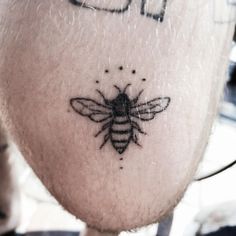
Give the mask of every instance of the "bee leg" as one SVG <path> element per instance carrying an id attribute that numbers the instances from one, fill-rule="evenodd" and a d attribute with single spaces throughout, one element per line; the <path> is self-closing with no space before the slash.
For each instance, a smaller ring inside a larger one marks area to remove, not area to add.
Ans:
<path id="1" fill-rule="evenodd" d="M 138 97 L 134 98 L 131 102 L 133 107 L 135 104 L 136 106 L 136 104 L 138 101 L 140 97 L 144 90 L 141 90 L 137 96 Z"/>
<path id="2" fill-rule="evenodd" d="M 104 136 L 104 141 L 100 147 L 101 150 L 110 138 L 110 134 L 109 133 Z"/>
<path id="3" fill-rule="evenodd" d="M 136 134 L 133 134 L 132 139 L 132 140 L 137 146 L 142 147 L 142 145 L 138 142 L 138 138 Z"/>
<path id="4" fill-rule="evenodd" d="M 108 128 L 110 127 L 111 123 L 112 122 L 109 122 L 103 125 L 101 130 L 97 133 L 96 132 L 95 137 L 97 137 L 104 131 Z"/>
<path id="5" fill-rule="evenodd" d="M 137 122 L 133 121 L 132 122 L 132 126 L 135 130 L 139 131 L 139 133 L 146 135 L 148 134 L 142 130 Z"/>
<path id="6" fill-rule="evenodd" d="M 98 89 L 96 90 L 103 99 L 104 103 L 108 106 L 112 106 L 111 105 L 109 100 L 105 98 L 104 94 L 99 90 Z"/>

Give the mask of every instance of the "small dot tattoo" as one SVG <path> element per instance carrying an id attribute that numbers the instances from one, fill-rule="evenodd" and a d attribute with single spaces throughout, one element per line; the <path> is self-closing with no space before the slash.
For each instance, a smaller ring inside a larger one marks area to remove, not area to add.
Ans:
<path id="1" fill-rule="evenodd" d="M 132 74 L 136 74 L 136 70 L 132 70 Z"/>
<path id="2" fill-rule="evenodd" d="M 143 78 L 142 81 L 145 82 L 146 80 L 146 78 Z"/>
<path id="3" fill-rule="evenodd" d="M 124 69 L 123 66 L 120 66 L 119 69 L 121 71 Z"/>

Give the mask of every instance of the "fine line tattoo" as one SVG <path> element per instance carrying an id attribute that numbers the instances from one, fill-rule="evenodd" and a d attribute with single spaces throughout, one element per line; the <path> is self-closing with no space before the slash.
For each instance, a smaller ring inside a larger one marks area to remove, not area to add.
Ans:
<path id="1" fill-rule="evenodd" d="M 119 14 L 122 14 L 129 10 L 130 7 L 133 1 L 134 0 L 126 0 L 126 3 L 122 6 L 119 8 L 108 8 L 100 6 L 100 4 L 95 5 L 92 3 L 90 3 L 90 0 L 85 1 L 83 0 L 69 0 L 69 2 L 76 6 L 81 7 L 87 9 L 101 11 Z M 158 8 L 155 13 L 151 12 L 149 12 L 148 8 L 147 10 L 149 3 L 150 0 L 141 0 L 140 10 L 140 14 L 147 17 L 147 18 L 151 18 L 159 22 L 163 22 L 166 10 L 167 4 L 167 0 L 155 0 L 155 2 L 155 3 Z"/>
<path id="2" fill-rule="evenodd" d="M 101 150 L 110 139 L 110 141 L 114 149 L 120 154 L 124 153 L 127 148 L 131 142 L 135 143 L 136 145 L 140 146 L 138 139 L 138 134 L 146 134 L 141 128 L 139 124 L 140 121 L 146 122 L 152 120 L 156 117 L 156 114 L 160 113 L 167 109 L 171 101 L 170 97 L 158 97 L 151 100 L 147 102 L 138 103 L 140 97 L 144 90 L 141 90 L 135 98 L 130 99 L 126 92 L 128 87 L 132 84 L 127 84 L 123 90 L 115 84 L 114 87 L 118 93 L 116 97 L 112 100 L 108 100 L 105 96 L 100 90 L 96 90 L 101 97 L 104 103 L 100 103 L 92 99 L 84 97 L 78 97 L 70 99 L 70 104 L 75 112 L 82 116 L 88 117 L 91 121 L 98 123 L 103 123 L 100 131 L 94 136 L 97 137 L 103 133 L 105 133 L 103 142 L 100 147 Z"/>

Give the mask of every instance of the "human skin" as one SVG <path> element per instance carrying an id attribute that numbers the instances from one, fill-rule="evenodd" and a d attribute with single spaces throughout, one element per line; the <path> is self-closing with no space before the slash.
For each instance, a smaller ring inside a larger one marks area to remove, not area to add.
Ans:
<path id="1" fill-rule="evenodd" d="M 117 232 L 143 226 L 160 220 L 176 205 L 193 177 L 204 150 L 216 112 L 225 76 L 228 51 L 234 28 L 234 24 L 217 24 L 212 17 L 213 6 L 212 1 L 200 0 L 173 0 L 168 2 L 165 17 L 162 23 L 150 18 L 140 15 L 140 1 L 134 1 L 128 12 L 121 14 L 82 8 L 74 5 L 65 0 L 31 1 L 26 0 L 16 1 L 2 0 L 0 4 L 0 58 L 0 101 L 1 119 L 20 148 L 25 158 L 48 189 L 66 209 L 93 227 L 103 231 Z M 167 97 L 171 100 L 166 110 L 155 115 L 154 119 L 144 122 L 137 119 L 138 124 L 148 135 L 138 134 L 138 139 L 142 148 L 131 142 L 126 150 L 121 155 L 113 148 L 110 141 L 100 150 L 105 132 L 95 139 L 94 135 L 101 129 L 103 123 L 97 123 L 75 112 L 69 100 L 78 97 L 90 98 L 100 103 L 105 103 L 95 89 L 101 90 L 107 99 L 113 100 L 118 94 L 115 84 L 122 89 L 130 83 L 126 93 L 130 99 L 135 98 L 140 91 L 145 89 L 138 103 L 143 103 L 159 97 Z M 106 2 L 100 2 L 108 7 Z M 222 14 L 229 13 L 222 10 Z"/>

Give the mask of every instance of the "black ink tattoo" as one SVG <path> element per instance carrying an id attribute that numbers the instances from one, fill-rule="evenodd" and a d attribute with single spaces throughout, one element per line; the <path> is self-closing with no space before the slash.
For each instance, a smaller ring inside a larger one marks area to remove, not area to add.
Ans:
<path id="1" fill-rule="evenodd" d="M 145 15 L 145 16 L 153 19 L 157 21 L 163 22 L 166 9 L 167 5 L 167 0 L 163 0 L 162 2 L 162 6 L 160 12 L 159 12 L 155 14 L 147 12 L 146 12 L 145 8 L 148 0 L 142 0 L 141 7 L 141 15 Z"/>
<path id="2" fill-rule="evenodd" d="M 171 99 L 168 97 L 161 97 L 155 98 L 147 102 L 137 104 L 143 91 L 142 89 L 134 99 L 130 99 L 126 92 L 127 88 L 132 85 L 128 83 L 122 91 L 118 86 L 114 85 L 115 89 L 118 91 L 118 95 L 112 100 L 108 100 L 105 96 L 100 90 L 96 90 L 103 99 L 103 103 L 100 103 L 90 98 L 78 97 L 70 99 L 70 104 L 75 112 L 83 116 L 88 117 L 92 121 L 98 123 L 103 123 L 101 130 L 94 136 L 97 137 L 101 134 L 106 131 L 102 145 L 100 147 L 101 150 L 110 139 L 110 141 L 114 149 L 120 154 L 124 153 L 131 141 L 137 145 L 140 146 L 138 139 L 138 134 L 146 134 L 141 128 L 138 121 L 142 121 L 146 122 L 154 119 L 157 113 L 163 112 L 169 106 Z"/>
<path id="3" fill-rule="evenodd" d="M 102 11 L 106 11 L 112 13 L 119 13 L 117 14 L 123 13 L 129 9 L 130 5 L 132 2 L 132 0 L 127 0 L 127 2 L 124 7 L 115 9 L 111 9 L 100 7 L 95 6 L 88 4 L 86 4 L 84 0 L 70 0 L 68 1 L 75 5 L 81 7 L 94 10 Z"/>
<path id="4" fill-rule="evenodd" d="M 86 1 L 82 0 L 69 0 L 69 2 L 77 6 L 84 8 L 93 10 L 102 11 L 119 14 L 126 13 L 124 12 L 128 11 L 131 5 L 133 0 L 126 0 L 126 2 L 123 7 L 119 8 L 110 8 L 112 9 L 101 7 L 95 6 L 92 4 L 86 3 Z M 161 4 L 160 11 L 159 9 L 157 13 L 152 13 L 147 11 L 146 9 L 148 4 L 148 1 L 146 0 L 141 0 L 141 5 L 140 14 L 149 18 L 151 18 L 159 22 L 163 22 L 166 10 L 167 4 L 167 0 L 159 0 L 160 3 L 155 3 L 157 4 Z"/>

